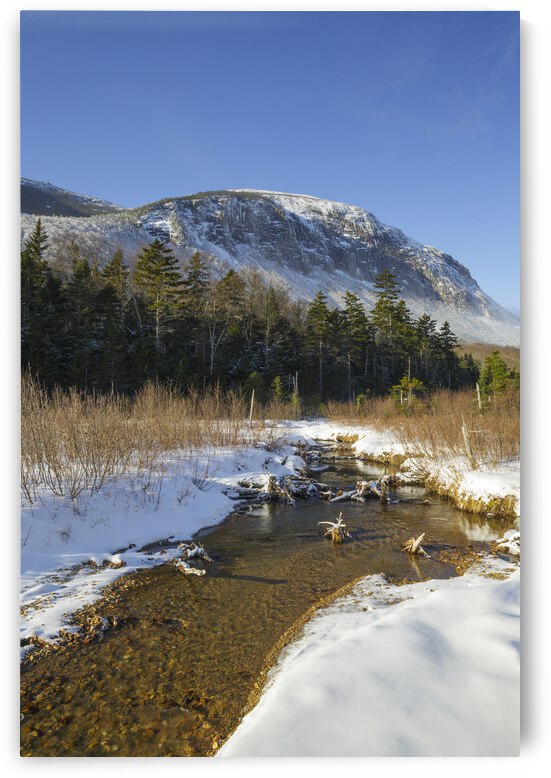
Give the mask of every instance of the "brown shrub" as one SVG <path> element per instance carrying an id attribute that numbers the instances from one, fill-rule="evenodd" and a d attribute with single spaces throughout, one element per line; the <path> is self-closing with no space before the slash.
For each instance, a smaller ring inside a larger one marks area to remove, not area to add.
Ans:
<path id="1" fill-rule="evenodd" d="M 476 395 L 473 391 L 467 390 L 456 392 L 441 390 L 417 402 L 407 413 L 390 398 L 374 398 L 364 402 L 360 408 L 352 403 L 327 403 L 324 409 L 327 417 L 333 421 L 352 424 L 365 424 L 381 430 L 392 430 L 399 441 L 411 448 L 415 447 L 419 453 L 431 458 L 437 458 L 443 455 L 465 455 L 466 451 L 463 429 L 465 425 L 472 455 L 478 466 L 495 464 L 499 461 L 518 458 L 520 454 L 520 394 L 518 389 L 511 389 L 489 401 L 479 410 Z"/>
<path id="2" fill-rule="evenodd" d="M 138 477 L 152 470 L 165 452 L 179 450 L 181 456 L 194 457 L 197 451 L 217 447 L 238 447 L 268 436 L 273 425 L 266 418 L 276 420 L 289 413 L 283 403 L 266 407 L 257 404 L 254 409 L 253 424 L 249 423 L 249 401 L 241 394 L 234 392 L 225 393 L 215 387 L 181 396 L 173 387 L 150 384 L 145 385 L 133 400 L 116 394 L 102 395 L 85 394 L 74 389 L 65 392 L 58 389 L 49 394 L 29 374 L 22 376 L 21 407 L 21 483 L 23 494 L 28 501 L 34 502 L 38 490 L 44 488 L 59 496 L 69 497 L 74 502 L 82 492 L 92 493 L 101 489 L 107 478 L 130 474 Z"/>

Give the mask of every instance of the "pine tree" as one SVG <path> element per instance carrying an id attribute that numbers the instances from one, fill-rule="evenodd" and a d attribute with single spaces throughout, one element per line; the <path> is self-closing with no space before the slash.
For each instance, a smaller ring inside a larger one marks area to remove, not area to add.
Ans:
<path id="1" fill-rule="evenodd" d="M 155 348 L 157 355 L 162 351 L 162 336 L 169 328 L 176 315 L 182 299 L 183 279 L 178 267 L 178 262 L 172 250 L 156 238 L 150 246 L 142 250 L 138 255 L 133 278 L 135 284 L 145 297 L 147 307 L 154 319 L 155 342 Z"/>
<path id="2" fill-rule="evenodd" d="M 411 374 L 411 356 L 415 346 L 415 330 L 411 314 L 404 300 L 399 300 L 395 310 L 394 335 L 394 349 L 396 358 L 400 361 L 399 369 L 404 368 L 407 362 L 408 370 Z"/>
<path id="3" fill-rule="evenodd" d="M 459 359 L 455 350 L 458 345 L 458 339 L 452 331 L 448 321 L 445 321 L 436 335 L 436 342 L 438 351 L 438 355 L 443 364 L 445 375 L 445 379 L 450 391 L 452 387 L 452 379 L 454 379 L 459 365 Z"/>
<path id="4" fill-rule="evenodd" d="M 347 379 L 348 399 L 353 400 L 354 389 L 353 384 L 357 364 L 363 367 L 366 358 L 367 342 L 367 318 L 364 307 L 357 295 L 347 291 L 344 295 L 344 306 L 341 319 L 342 323 L 342 340 L 345 352 Z"/>
<path id="5" fill-rule="evenodd" d="M 300 416 L 302 405 L 302 401 L 297 389 L 296 388 L 292 390 L 290 397 L 289 402 L 291 409 L 291 415 L 296 419 L 300 418 Z"/>
<path id="6" fill-rule="evenodd" d="M 22 351 L 26 350 L 26 343 L 40 310 L 40 293 L 50 271 L 45 255 L 48 244 L 48 238 L 42 226 L 41 220 L 39 217 L 34 229 L 27 239 L 21 252 L 21 317 Z"/>
<path id="7" fill-rule="evenodd" d="M 480 363 L 474 359 L 471 352 L 464 354 L 458 358 L 457 375 L 457 384 L 459 387 L 474 386 L 479 379 L 480 375 Z"/>
<path id="8" fill-rule="evenodd" d="M 487 395 L 491 394 L 495 396 L 503 391 L 509 385 L 510 379 L 510 373 L 505 362 L 502 357 L 499 350 L 494 350 L 489 356 L 485 358 L 480 377 L 480 387 L 483 394 Z"/>
<path id="9" fill-rule="evenodd" d="M 112 258 L 105 266 L 101 272 L 101 276 L 107 286 L 113 290 L 117 304 L 119 319 L 122 326 L 124 320 L 126 307 L 129 295 L 129 269 L 124 263 L 122 249 L 117 249 L 114 253 Z"/>
<path id="10" fill-rule="evenodd" d="M 202 312 L 205 300 L 208 294 L 208 290 L 211 276 L 209 270 L 205 257 L 201 252 L 195 251 L 191 256 L 183 268 L 182 295 L 185 308 L 192 316 L 199 318 Z"/>
<path id="11" fill-rule="evenodd" d="M 437 346 L 436 329 L 436 321 L 432 320 L 428 314 L 424 314 L 414 323 L 417 348 L 418 354 L 424 367 L 424 375 L 426 380 L 429 381 L 429 365 L 434 351 Z"/>
<path id="12" fill-rule="evenodd" d="M 371 312 L 370 317 L 371 322 L 377 331 L 378 339 L 387 342 L 391 344 L 393 339 L 396 312 L 399 301 L 399 288 L 394 274 L 390 270 L 386 270 L 376 275 L 373 286 L 377 297 L 376 302 Z"/>
<path id="13" fill-rule="evenodd" d="M 396 278 L 391 271 L 386 270 L 376 275 L 374 283 L 374 288 L 376 292 L 376 302 L 370 313 L 369 322 L 373 330 L 373 374 L 376 385 L 380 384 L 383 391 L 388 384 L 389 373 L 393 371 L 391 363 L 397 326 L 399 298 L 399 290 Z M 380 383 L 377 379 L 377 362 L 380 366 Z"/>
<path id="14" fill-rule="evenodd" d="M 329 311 L 325 294 L 320 290 L 315 296 L 307 309 L 306 318 L 306 327 L 305 338 L 307 347 L 317 354 L 318 369 L 319 391 L 320 402 L 323 398 L 324 386 L 323 387 L 324 367 L 324 363 L 326 356 L 330 326 Z"/>
<path id="15" fill-rule="evenodd" d="M 282 401 L 284 396 L 284 391 L 282 379 L 279 375 L 276 375 L 271 384 L 271 392 L 272 398 L 277 402 Z"/>
<path id="16" fill-rule="evenodd" d="M 48 266 L 45 256 L 46 251 L 48 247 L 48 237 L 42 226 L 41 218 L 38 218 L 34 229 L 25 242 L 22 254 L 22 260 L 25 266 L 32 270 L 32 275 L 40 277 L 46 274 Z"/>
<path id="17" fill-rule="evenodd" d="M 73 259 L 72 275 L 66 287 L 68 310 L 68 333 L 72 351 L 71 368 L 71 380 L 74 385 L 84 389 L 91 383 L 92 375 L 93 352 L 98 343 L 98 335 L 96 331 L 95 288 L 92 269 L 87 259 L 81 257 L 78 253 Z"/>
<path id="18" fill-rule="evenodd" d="M 408 412 L 414 409 L 414 402 L 418 395 L 424 392 L 425 387 L 422 381 L 414 377 L 406 375 L 395 385 L 391 389 L 391 394 L 402 409 L 405 407 Z"/>

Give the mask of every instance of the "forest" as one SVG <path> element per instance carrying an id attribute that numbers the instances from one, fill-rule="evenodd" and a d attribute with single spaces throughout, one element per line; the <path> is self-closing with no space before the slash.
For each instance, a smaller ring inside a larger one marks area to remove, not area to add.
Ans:
<path id="1" fill-rule="evenodd" d="M 197 251 L 182 265 L 169 247 L 157 239 L 138 253 L 131 263 L 118 248 L 104 267 L 84 256 L 73 240 L 64 268 L 53 268 L 46 258 L 49 239 L 39 218 L 21 250 L 21 364 L 47 389 L 73 387 L 83 392 L 134 394 L 148 383 L 169 384 L 181 393 L 213 387 L 249 393 L 254 389 L 258 401 L 285 400 L 316 410 L 327 400 L 360 403 L 369 398 L 392 395 L 402 404 L 435 389 L 462 389 L 478 385 L 483 395 L 518 383 L 518 374 L 507 367 L 496 350 L 482 366 L 469 353 L 459 356 L 456 349 L 458 342 L 447 321 L 440 326 L 426 313 L 415 319 L 402 299 L 396 278 L 389 270 L 378 274 L 374 284 L 376 303 L 369 312 L 357 295 L 346 291 L 340 308 L 331 306 L 322 290 L 310 302 L 293 300 L 285 288 L 272 283 L 256 269 L 214 274 L 208 256 Z"/>

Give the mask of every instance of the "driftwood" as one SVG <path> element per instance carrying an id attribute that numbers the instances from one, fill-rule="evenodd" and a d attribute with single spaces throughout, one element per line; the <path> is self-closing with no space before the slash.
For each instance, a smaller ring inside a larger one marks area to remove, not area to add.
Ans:
<path id="1" fill-rule="evenodd" d="M 208 554 L 202 545 L 202 544 L 193 542 L 189 543 L 185 543 L 178 544 L 177 548 L 182 551 L 181 558 L 186 561 L 193 558 L 202 558 L 204 561 L 213 562 L 212 558 Z"/>
<path id="2" fill-rule="evenodd" d="M 199 558 L 209 562 L 214 562 L 202 545 L 194 542 L 188 543 L 185 542 L 178 545 L 178 549 L 182 552 L 180 559 L 174 561 L 174 565 L 180 573 L 187 575 L 192 574 L 200 576 L 207 574 L 204 569 L 194 568 L 189 564 L 189 559 Z"/>
<path id="3" fill-rule="evenodd" d="M 374 496 L 378 498 L 383 505 L 389 502 L 387 479 L 384 477 L 378 481 L 358 481 L 356 485 L 356 489 L 344 492 L 340 489 L 337 493 L 330 501 L 335 503 L 353 500 L 354 501 L 363 502 L 367 499 Z"/>
<path id="4" fill-rule="evenodd" d="M 296 499 L 305 499 L 309 497 L 316 496 L 329 489 L 327 485 L 301 474 L 278 476 L 265 470 L 264 476 L 239 481 L 237 486 L 232 486 L 223 492 L 231 499 L 263 501 L 282 500 L 290 505 L 294 505 Z"/>
<path id="5" fill-rule="evenodd" d="M 317 523 L 320 525 L 329 525 L 324 534 L 325 537 L 330 536 L 332 541 L 335 543 L 342 543 L 350 536 L 342 519 L 342 513 L 340 513 L 336 522 L 322 521 Z"/>
<path id="6" fill-rule="evenodd" d="M 368 482 L 364 481 L 358 482 L 357 488 L 361 496 L 376 496 L 382 504 L 387 504 L 389 500 L 387 478 L 384 477 L 377 481 L 370 481 Z"/>
<path id="7" fill-rule="evenodd" d="M 329 501 L 332 503 L 336 503 L 340 502 L 349 501 L 354 497 L 358 495 L 358 491 L 355 490 L 344 492 L 340 489 L 336 496 Z"/>
<path id="8" fill-rule="evenodd" d="M 414 555 L 421 555 L 426 557 L 431 558 L 422 547 L 421 544 L 425 537 L 425 533 L 423 533 L 416 538 L 410 538 L 402 549 L 402 551 L 407 552 Z"/>
<path id="9" fill-rule="evenodd" d="M 294 505 L 295 501 L 290 492 L 288 484 L 286 484 L 284 479 L 279 479 L 274 475 L 267 472 L 266 475 L 266 484 L 264 489 L 265 493 L 284 499 L 289 505 Z"/>
<path id="10" fill-rule="evenodd" d="M 204 569 L 192 568 L 189 563 L 182 559 L 174 561 L 174 565 L 178 570 L 181 573 L 185 575 L 194 574 L 200 576 L 207 574 Z"/>

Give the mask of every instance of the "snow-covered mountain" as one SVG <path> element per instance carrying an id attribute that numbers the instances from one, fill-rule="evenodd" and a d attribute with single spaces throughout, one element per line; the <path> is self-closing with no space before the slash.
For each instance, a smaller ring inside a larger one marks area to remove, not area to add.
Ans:
<path id="1" fill-rule="evenodd" d="M 121 210 L 121 207 L 100 199 L 72 192 L 53 185 L 48 182 L 36 181 L 29 179 L 21 178 L 21 212 L 26 214 L 58 216 L 88 216 L 99 213 L 111 212 Z"/>
<path id="2" fill-rule="evenodd" d="M 357 293 L 370 308 L 374 301 L 373 282 L 377 273 L 388 268 L 397 276 L 403 298 L 416 316 L 426 312 L 440 323 L 447 319 L 459 339 L 515 346 L 519 344 L 519 320 L 484 293 L 465 267 L 448 254 L 407 237 L 401 230 L 383 224 L 372 214 L 358 207 L 305 195 L 251 190 L 224 190 L 166 199 L 134 209 L 123 209 L 93 198 L 84 198 L 104 206 L 104 212 L 88 216 L 43 216 L 43 223 L 50 237 L 52 255 L 74 238 L 86 254 L 107 261 L 116 247 L 121 247 L 129 265 L 140 247 L 157 237 L 171 244 L 177 255 L 184 259 L 197 249 L 209 255 L 215 269 L 255 267 L 272 279 L 286 286 L 294 297 L 311 298 L 320 289 L 338 305 L 345 290 Z M 24 212 L 22 216 L 22 238 L 33 228 L 36 217 Z"/>

